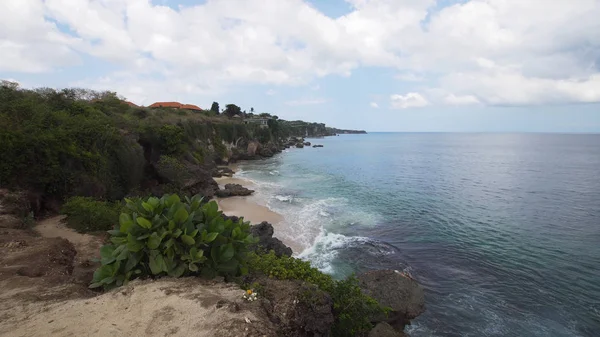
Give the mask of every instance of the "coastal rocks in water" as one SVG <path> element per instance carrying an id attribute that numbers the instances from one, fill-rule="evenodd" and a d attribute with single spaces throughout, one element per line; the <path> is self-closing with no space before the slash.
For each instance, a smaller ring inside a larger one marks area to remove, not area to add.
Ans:
<path id="1" fill-rule="evenodd" d="M 368 337 L 406 337 L 407 335 L 402 332 L 401 332 L 394 330 L 392 326 L 385 322 L 380 322 L 369 332 Z"/>
<path id="2" fill-rule="evenodd" d="M 391 308 L 387 318 L 383 315 L 380 317 L 372 317 L 371 322 L 381 322 L 385 321 L 401 332 L 406 324 L 410 324 L 410 320 L 415 318 L 425 311 L 425 307 L 424 292 L 421 286 L 414 280 L 408 276 L 398 271 L 392 270 L 377 270 L 364 273 L 357 276 L 361 290 L 366 294 L 378 301 L 381 306 Z"/>
<path id="3" fill-rule="evenodd" d="M 294 146 L 296 146 L 296 148 L 304 148 L 304 144 L 302 143 L 298 143 Z"/>
<path id="4" fill-rule="evenodd" d="M 256 280 L 264 289 L 263 294 L 266 299 L 261 303 L 269 315 L 271 321 L 276 325 L 281 336 L 312 336 L 316 337 L 321 336 L 330 336 L 330 329 L 334 322 L 333 307 L 333 301 L 329 294 L 319 289 L 315 286 L 297 281 L 287 280 L 279 280 L 263 277 Z"/>
<path id="5" fill-rule="evenodd" d="M 251 234 L 259 240 L 257 244 L 258 246 L 263 248 L 267 251 L 273 250 L 276 255 L 280 256 L 284 255 L 291 256 L 293 252 L 291 248 L 286 246 L 282 241 L 274 237 L 273 236 L 274 232 L 274 228 L 270 223 L 266 222 L 261 223 L 253 226 L 250 229 Z"/>
<path id="6" fill-rule="evenodd" d="M 216 196 L 222 198 L 234 196 L 247 196 L 253 193 L 254 191 L 242 186 L 243 185 L 235 184 L 226 184 L 224 188 L 224 189 L 219 190 L 216 192 Z"/>
<path id="7" fill-rule="evenodd" d="M 325 146 L 322 145 L 313 145 L 313 148 L 321 148 Z"/>
<path id="8" fill-rule="evenodd" d="M 304 142 L 304 145 L 307 146 L 311 146 L 311 143 L 309 142 Z"/>
<path id="9" fill-rule="evenodd" d="M 260 156 L 267 157 L 272 157 L 274 155 L 273 151 L 269 148 L 266 147 L 262 147 L 259 152 Z"/>
<path id="10" fill-rule="evenodd" d="M 221 177 L 225 176 L 228 177 L 232 177 L 235 172 L 229 168 L 227 167 L 220 166 L 215 168 L 214 168 L 212 172 L 212 177 Z"/>

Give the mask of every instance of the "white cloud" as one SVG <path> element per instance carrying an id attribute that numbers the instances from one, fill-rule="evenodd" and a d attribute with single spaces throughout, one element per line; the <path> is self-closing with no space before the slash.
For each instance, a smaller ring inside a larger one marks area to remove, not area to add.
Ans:
<path id="1" fill-rule="evenodd" d="M 480 102 L 475 96 L 469 95 L 457 96 L 453 94 L 452 94 L 445 96 L 444 101 L 445 103 L 451 105 L 464 105 L 479 104 Z"/>
<path id="2" fill-rule="evenodd" d="M 0 4 L 0 72 L 35 73 L 54 71 L 81 64 L 82 59 L 95 58 L 109 63 L 116 71 L 93 78 L 84 75 L 76 82 L 81 85 L 118 90 L 125 96 L 157 98 L 177 94 L 200 95 L 226 91 L 232 86 L 249 84 L 278 85 L 309 85 L 316 78 L 327 76 L 348 76 L 359 67 L 386 67 L 408 86 L 406 91 L 425 92 L 433 103 L 461 104 L 474 102 L 473 98 L 485 105 L 521 105 L 600 101 L 600 0 L 520 0 L 469 0 L 439 9 L 435 0 L 347 0 L 352 12 L 335 19 L 324 15 L 307 2 L 299 0 L 219 0 L 174 9 L 153 4 L 148 0 L 4 0 Z M 421 95 L 422 101 L 412 96 L 413 103 L 395 102 L 400 105 L 427 102 Z M 443 93 L 438 100 L 427 93 L 433 90 Z"/>
<path id="3" fill-rule="evenodd" d="M 379 105 L 375 102 L 371 102 L 370 105 L 372 108 L 379 108 Z"/>
<path id="4" fill-rule="evenodd" d="M 395 78 L 403 81 L 410 82 L 421 82 L 425 80 L 425 78 L 416 74 L 412 73 L 403 73 L 396 75 Z"/>
<path id="5" fill-rule="evenodd" d="M 412 92 L 405 95 L 394 94 L 390 96 L 391 104 L 392 108 L 399 109 L 415 108 L 424 107 L 430 104 L 421 94 Z"/>
<path id="6" fill-rule="evenodd" d="M 266 95 L 267 95 L 271 96 L 276 94 L 276 91 L 272 89 L 270 89 L 266 91 Z"/>
<path id="7" fill-rule="evenodd" d="M 310 105 L 314 105 L 323 104 L 327 102 L 329 100 L 321 98 L 317 98 L 319 99 L 309 99 L 295 100 L 284 102 L 287 104 L 285 105 L 293 106 Z"/>

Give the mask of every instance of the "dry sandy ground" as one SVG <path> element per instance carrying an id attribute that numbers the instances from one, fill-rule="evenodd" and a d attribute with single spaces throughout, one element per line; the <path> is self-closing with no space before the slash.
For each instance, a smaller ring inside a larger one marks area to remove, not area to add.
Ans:
<path id="1" fill-rule="evenodd" d="M 102 241 L 99 237 L 91 235 L 78 233 L 64 224 L 64 216 L 56 216 L 40 221 L 39 223 L 34 229 L 43 237 L 50 238 L 61 237 L 70 241 L 74 246 L 77 251 L 76 262 L 82 262 L 89 259 L 99 257 L 99 250 L 102 245 Z"/>
<path id="2" fill-rule="evenodd" d="M 202 337 L 223 336 L 276 336 L 268 319 L 259 309 L 260 302 L 245 302 L 241 298 L 244 292 L 238 286 L 221 282 L 205 281 L 195 278 L 163 279 L 157 281 L 134 281 L 128 285 L 93 298 L 72 300 L 49 304 L 44 302 L 33 302 L 21 305 L 15 308 L 17 314 L 0 322 L 0 336 L 22 337 L 37 336 L 70 336 L 74 337 L 87 336 L 157 336 L 198 336 Z"/>

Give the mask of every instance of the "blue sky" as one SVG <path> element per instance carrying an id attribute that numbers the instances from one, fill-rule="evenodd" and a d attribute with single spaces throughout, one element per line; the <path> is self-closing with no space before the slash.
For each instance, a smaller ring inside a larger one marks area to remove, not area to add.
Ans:
<path id="1" fill-rule="evenodd" d="M 213 101 L 239 104 L 243 109 L 276 114 L 282 118 L 323 122 L 332 126 L 373 131 L 564 132 L 600 132 L 600 20 L 600 0 L 555 1 L 451 0 L 210 0 L 206 1 L 184 0 L 8 0 L 0 3 L 0 78 L 19 82 L 24 87 L 81 87 L 115 91 L 137 104 L 148 105 L 156 101 L 178 101 L 208 108 Z"/>

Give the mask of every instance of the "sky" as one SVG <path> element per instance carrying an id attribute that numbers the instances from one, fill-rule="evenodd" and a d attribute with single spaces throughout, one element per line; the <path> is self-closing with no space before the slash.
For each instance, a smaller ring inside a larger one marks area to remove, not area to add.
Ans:
<path id="1" fill-rule="evenodd" d="M 600 132 L 600 0 L 232 0 L 1 0 L 0 5 L 0 79 L 15 81 L 25 88 L 44 87 L 60 88 L 75 87 L 115 91 L 138 105 L 149 105 L 157 101 L 175 101 L 207 108 L 216 100 L 222 106 L 233 102 L 248 111 L 269 112 L 284 119 L 322 122 L 335 127 L 372 131 L 447 132 Z"/>

